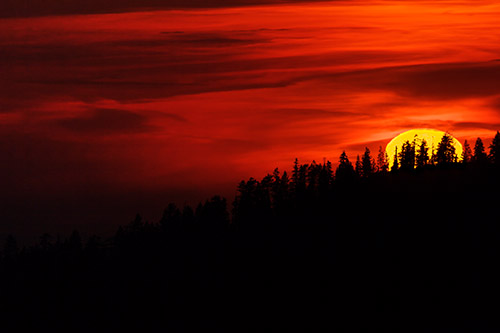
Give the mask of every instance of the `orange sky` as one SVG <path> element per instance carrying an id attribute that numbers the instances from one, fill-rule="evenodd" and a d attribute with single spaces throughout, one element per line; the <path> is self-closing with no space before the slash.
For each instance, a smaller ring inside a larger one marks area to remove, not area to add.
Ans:
<path id="1" fill-rule="evenodd" d="M 250 176 L 261 177 L 277 167 L 289 169 L 295 157 L 304 162 L 326 158 L 336 162 L 343 148 L 352 159 L 367 146 L 375 152 L 397 134 L 411 128 L 428 127 L 450 132 L 461 141 L 479 136 L 488 141 L 500 127 L 500 5 L 492 1 L 392 1 L 346 1 L 227 7 L 214 0 L 212 9 L 200 8 L 194 1 L 191 9 L 174 10 L 151 3 L 150 9 L 121 8 L 114 3 L 102 10 L 54 7 L 55 16 L 38 16 L 47 13 L 11 8 L 0 22 L 0 134 L 1 172 L 12 224 L 22 222 L 27 211 L 57 219 L 56 212 L 64 211 L 69 224 L 76 213 L 68 207 L 84 203 L 81 207 L 97 220 L 119 209 L 157 216 L 168 200 L 193 202 L 217 193 L 232 195 L 237 181 Z"/>

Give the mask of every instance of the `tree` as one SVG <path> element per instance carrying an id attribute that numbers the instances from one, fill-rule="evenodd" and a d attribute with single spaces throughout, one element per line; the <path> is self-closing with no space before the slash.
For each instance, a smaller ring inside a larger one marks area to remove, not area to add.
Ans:
<path id="1" fill-rule="evenodd" d="M 403 170 L 409 171 L 414 169 L 415 165 L 415 147 L 414 143 L 410 143 L 409 141 L 405 141 L 401 147 L 401 151 L 399 155 L 400 163 L 400 169 Z"/>
<path id="2" fill-rule="evenodd" d="M 379 150 L 377 158 L 377 171 L 382 173 L 386 173 L 389 169 L 388 161 L 388 157 L 386 151 L 381 147 L 383 146 L 379 146 Z"/>
<path id="3" fill-rule="evenodd" d="M 17 255 L 19 251 L 18 248 L 17 242 L 14 236 L 9 234 L 6 238 L 3 251 L 4 259 L 7 260 L 13 260 Z"/>
<path id="4" fill-rule="evenodd" d="M 471 162 L 473 156 L 472 155 L 472 151 L 470 146 L 466 139 L 464 142 L 462 155 L 461 156 L 462 162 L 463 164 L 467 164 Z"/>
<path id="5" fill-rule="evenodd" d="M 473 161 L 477 164 L 485 164 L 487 161 L 487 154 L 486 156 L 484 145 L 481 139 L 481 138 L 478 137 L 475 143 L 474 150 Z"/>
<path id="6" fill-rule="evenodd" d="M 370 176 L 374 171 L 374 168 L 375 170 L 373 158 L 371 157 L 369 148 L 365 147 L 365 151 L 363 155 L 361 165 L 362 163 L 362 168 L 363 176 L 366 177 Z"/>
<path id="7" fill-rule="evenodd" d="M 423 139 L 420 144 L 416 153 L 416 164 L 417 168 L 421 168 L 428 164 L 429 160 L 429 149 L 427 145 L 427 143 L 425 139 Z"/>
<path id="8" fill-rule="evenodd" d="M 272 191 L 272 205 L 275 210 L 282 211 L 286 210 L 286 204 L 289 198 L 288 194 L 289 192 L 289 181 L 288 176 L 286 171 L 280 176 L 276 168 L 274 174 L 274 179 Z"/>
<path id="9" fill-rule="evenodd" d="M 83 246 L 82 245 L 82 240 L 80 235 L 78 231 L 74 230 L 70 236 L 67 245 L 72 254 L 77 254 L 81 252 Z"/>
<path id="10" fill-rule="evenodd" d="M 355 176 L 355 172 L 352 164 L 349 160 L 347 154 L 343 151 L 339 159 L 339 164 L 336 170 L 335 175 L 337 182 L 342 183 L 351 181 L 354 177 Z"/>
<path id="11" fill-rule="evenodd" d="M 211 199 L 206 201 L 196 213 L 199 220 L 201 224 L 202 229 L 217 232 L 221 231 L 228 227 L 229 223 L 229 215 L 227 211 L 227 204 L 226 199 L 220 196 L 213 196 Z"/>
<path id="12" fill-rule="evenodd" d="M 294 163 L 293 161 L 292 179 L 292 183 L 293 189 L 295 189 L 297 188 L 297 184 L 299 181 L 299 159 L 297 158 L 296 157 Z"/>
<path id="13" fill-rule="evenodd" d="M 438 144 L 436 155 L 436 164 L 440 166 L 448 165 L 452 163 L 456 162 L 457 158 L 456 154 L 456 150 L 453 144 L 453 138 L 449 134 L 445 133 Z"/>
<path id="14" fill-rule="evenodd" d="M 355 166 L 355 172 L 358 177 L 362 177 L 363 175 L 362 163 L 361 162 L 360 157 L 361 156 L 357 155 Z"/>
<path id="15" fill-rule="evenodd" d="M 496 134 L 489 147 L 490 151 L 489 154 L 489 158 L 492 164 L 498 167 L 500 167 L 500 132 L 498 131 L 497 130 Z"/>
<path id="16" fill-rule="evenodd" d="M 332 165 L 330 161 L 326 161 L 328 162 L 324 163 L 320 172 L 318 183 L 318 188 L 320 196 L 325 197 L 329 192 L 331 188 L 331 186 L 333 182 L 333 176 Z"/>
<path id="17" fill-rule="evenodd" d="M 391 170 L 393 172 L 398 170 L 399 168 L 399 158 L 397 146 L 395 148 L 395 153 L 393 159 L 393 164 Z"/>
<path id="18" fill-rule="evenodd" d="M 306 177 L 308 190 L 313 193 L 315 193 L 317 189 L 319 179 L 319 175 L 321 170 L 321 165 L 318 165 L 314 159 L 311 164 L 309 166 L 307 170 L 307 174 Z"/>
<path id="19" fill-rule="evenodd" d="M 52 238 L 50 234 L 46 233 L 44 233 L 40 238 L 40 243 L 39 241 L 40 247 L 43 251 L 49 251 L 52 246 L 50 239 Z"/>
<path id="20" fill-rule="evenodd" d="M 181 212 L 174 203 L 169 203 L 167 207 L 164 211 L 162 217 L 159 222 L 161 227 L 165 230 L 176 230 L 180 228 L 181 222 Z"/>

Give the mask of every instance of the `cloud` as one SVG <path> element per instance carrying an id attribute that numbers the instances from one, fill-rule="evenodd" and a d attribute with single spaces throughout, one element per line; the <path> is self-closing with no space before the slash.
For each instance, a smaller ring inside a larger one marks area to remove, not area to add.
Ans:
<path id="1" fill-rule="evenodd" d="M 315 119 L 330 119 L 347 118 L 351 119 L 356 116 L 360 115 L 362 114 L 349 112 L 333 110 L 322 109 L 308 108 L 283 108 L 279 109 L 270 110 L 269 115 L 266 115 L 267 118 L 270 115 L 274 116 L 278 120 L 283 121 L 281 122 L 299 121 Z"/>
<path id="2" fill-rule="evenodd" d="M 144 116 L 129 111 L 113 109 L 98 109 L 93 111 L 91 115 L 58 120 L 57 123 L 62 127 L 69 130 L 80 133 L 99 134 L 110 134 L 125 133 L 127 134 L 145 132 L 150 132 L 156 128 L 148 124 L 148 118 Z"/>
<path id="3" fill-rule="evenodd" d="M 461 130 L 464 129 L 480 129 L 493 130 L 495 131 L 500 130 L 500 123 L 496 123 L 476 122 L 456 122 L 452 124 L 452 128 Z"/>
<path id="4" fill-rule="evenodd" d="M 500 61 L 488 61 L 486 62 L 454 63 L 444 63 L 389 67 L 327 75 L 329 81 L 333 83 L 342 82 L 345 89 L 366 90 L 385 90 L 394 92 L 403 97 L 422 98 L 429 100 L 448 100 L 491 96 L 500 94 Z"/>
<path id="5" fill-rule="evenodd" d="M 29 0 L 25 1 L 11 0 L 5 0 L 0 3 L 0 17 L 30 17 L 60 15 L 91 14 L 102 13 L 115 13 L 148 10 L 191 9 L 189 8 L 210 8 L 233 7 L 260 5 L 281 4 L 307 2 L 316 2 L 322 0 L 218 0 L 109 0 L 105 1 L 97 0 L 76 0 L 72 1 L 58 0 Z"/>
<path id="6" fill-rule="evenodd" d="M 232 33 L 235 37 L 228 34 L 214 33 L 190 33 L 178 31 L 171 32 L 171 31 L 160 32 L 168 37 L 165 41 L 155 40 L 156 42 L 167 43 L 173 46 L 181 47 L 185 46 L 192 47 L 208 47 L 212 48 L 225 47 L 229 47 L 241 45 L 249 45 L 259 43 L 265 43 L 270 42 L 270 39 L 264 38 L 259 38 L 249 36 L 247 32 Z"/>

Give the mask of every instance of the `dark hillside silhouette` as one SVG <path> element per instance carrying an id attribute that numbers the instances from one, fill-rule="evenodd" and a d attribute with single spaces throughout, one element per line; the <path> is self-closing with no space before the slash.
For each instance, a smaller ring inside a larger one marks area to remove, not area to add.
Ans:
<path id="1" fill-rule="evenodd" d="M 94 236 L 84 240 L 76 230 L 66 239 L 44 234 L 37 245 L 20 249 L 14 236 L 9 236 L 2 247 L 0 267 L 1 312 L 3 327 L 64 329 L 74 331 L 91 331 L 97 327 L 117 331 L 122 330 L 183 332 L 202 331 L 230 332 L 319 331 L 373 331 L 490 332 L 496 323 L 499 289 L 500 235 L 499 202 L 500 172 L 497 166 L 500 136 L 497 132 L 487 155 L 480 139 L 476 141 L 473 154 L 467 149 L 465 162 L 459 163 L 449 137 L 445 135 L 437 147 L 435 158 L 428 159 L 428 145 L 408 142 L 394 155 L 395 167 L 388 173 L 388 157 L 381 148 L 375 161 L 367 147 L 356 169 L 343 151 L 335 171 L 330 162 L 302 164 L 295 160 L 291 174 L 277 170 L 261 179 L 250 178 L 239 183 L 235 200 L 229 204 L 225 198 L 215 196 L 194 208 L 168 204 L 159 222 L 144 221 L 140 215 L 119 229 L 110 240 Z"/>

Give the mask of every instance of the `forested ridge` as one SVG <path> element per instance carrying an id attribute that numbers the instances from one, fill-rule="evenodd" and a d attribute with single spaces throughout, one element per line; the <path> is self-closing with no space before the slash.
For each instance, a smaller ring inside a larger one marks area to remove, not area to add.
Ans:
<path id="1" fill-rule="evenodd" d="M 488 148 L 478 139 L 472 148 L 465 141 L 463 156 L 457 156 L 449 136 L 445 135 L 430 155 L 425 142 L 408 142 L 393 156 L 387 156 L 382 147 L 374 157 L 369 149 L 352 161 L 344 151 L 335 170 L 330 162 L 302 164 L 296 159 L 290 172 L 275 171 L 259 180 L 252 178 L 239 183 L 234 203 L 217 195 L 195 207 L 168 204 L 161 219 L 156 222 L 143 221 L 140 215 L 119 229 L 112 238 L 103 239 L 95 235 L 84 240 L 76 230 L 67 239 L 44 234 L 36 245 L 19 248 L 13 235 L 6 238 L 1 254 L 0 271 L 0 311 L 4 325 L 59 328 L 74 331 L 86 331 L 97 328 L 179 332 L 190 331 L 267 332 L 286 331 L 367 331 L 380 328 L 386 331 L 469 332 L 493 331 L 498 313 L 500 249 L 500 135 L 498 131 Z"/>

